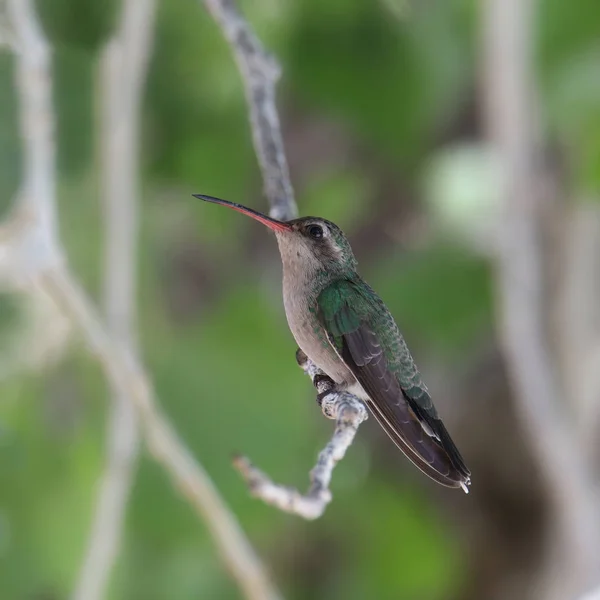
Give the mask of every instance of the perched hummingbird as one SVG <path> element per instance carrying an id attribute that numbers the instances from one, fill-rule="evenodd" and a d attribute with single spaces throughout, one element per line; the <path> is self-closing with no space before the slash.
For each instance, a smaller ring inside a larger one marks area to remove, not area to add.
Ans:
<path id="1" fill-rule="evenodd" d="M 193 196 L 206 201 L 227 206 L 260 222 L 275 232 L 283 264 L 283 299 L 289 327 L 300 349 L 328 376 L 335 382 L 338 390 L 346 390 L 363 400 L 379 423 L 404 454 L 427 475 L 444 486 L 468 490 L 470 473 L 438 414 L 409 350 L 391 314 L 381 299 L 357 272 L 357 263 L 349 243 L 340 228 L 330 221 L 316 217 L 305 217 L 285 222 L 276 220 L 244 206 L 209 196 L 197 194 Z"/>

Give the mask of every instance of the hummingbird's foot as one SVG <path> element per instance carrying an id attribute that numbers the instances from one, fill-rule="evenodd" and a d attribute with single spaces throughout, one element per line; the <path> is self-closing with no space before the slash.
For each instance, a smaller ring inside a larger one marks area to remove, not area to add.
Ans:
<path id="1" fill-rule="evenodd" d="M 318 392 L 316 400 L 319 406 L 321 407 L 324 397 L 332 393 L 335 387 L 335 382 L 328 376 L 324 374 L 319 374 L 314 375 L 313 383 Z"/>
<path id="2" fill-rule="evenodd" d="M 296 352 L 296 359 L 297 363 L 300 367 L 304 369 L 305 366 L 308 361 L 308 357 L 307 356 L 299 347 Z"/>
<path id="3" fill-rule="evenodd" d="M 335 383 L 327 374 L 317 373 L 313 379 L 313 385 L 321 392 L 325 391 L 329 392 L 335 387 Z"/>
<path id="4" fill-rule="evenodd" d="M 323 400 L 324 402 L 325 397 L 331 394 L 332 390 L 329 389 L 317 394 L 316 400 L 318 405 L 322 408 Z"/>
<path id="5" fill-rule="evenodd" d="M 326 390 L 317 395 L 317 403 L 322 410 L 323 408 L 323 403 L 326 397 L 331 395 L 336 393 L 335 392 L 332 388 L 331 390 Z M 327 417 L 330 418 L 332 417 Z"/>
<path id="6" fill-rule="evenodd" d="M 318 393 L 316 399 L 318 404 L 322 409 L 322 404 L 325 397 L 335 392 L 336 384 L 334 380 L 323 372 L 311 362 L 305 353 L 299 348 L 296 350 L 296 359 L 298 364 L 311 378 L 314 386 Z"/>

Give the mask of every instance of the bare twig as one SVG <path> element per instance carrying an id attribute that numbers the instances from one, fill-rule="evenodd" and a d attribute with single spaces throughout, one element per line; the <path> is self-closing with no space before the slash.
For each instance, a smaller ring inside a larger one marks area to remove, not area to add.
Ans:
<path id="1" fill-rule="evenodd" d="M 125 0 L 118 30 L 105 48 L 100 67 L 102 165 L 101 177 L 106 218 L 105 253 L 105 301 L 108 325 L 114 337 L 130 352 L 134 351 L 136 256 L 139 194 L 139 129 L 143 84 L 150 51 L 156 0 Z M 104 597 L 111 571 L 119 550 L 126 508 L 135 472 L 139 443 L 138 425 L 134 406 L 126 396 L 113 389 L 107 433 L 107 462 L 102 476 L 88 545 L 74 594 L 74 600 L 99 600 Z"/>
<path id="2" fill-rule="evenodd" d="M 584 450 L 592 461 L 597 451 L 596 441 L 600 422 L 600 349 L 600 282 L 595 274 L 600 272 L 600 209 L 595 201 L 580 201 L 572 203 L 563 221 L 564 248 L 565 252 L 561 290 L 561 302 L 559 309 L 562 358 L 570 396 L 566 401 L 570 403 Z"/>
<path id="3" fill-rule="evenodd" d="M 224 563 L 247 598 L 254 600 L 274 600 L 280 597 L 270 580 L 262 564 L 208 475 L 187 449 L 158 408 L 149 380 L 136 356 L 118 340 L 114 340 L 104 327 L 94 308 L 64 264 L 56 224 L 56 199 L 53 122 L 50 73 L 50 54 L 36 17 L 32 0 L 10 0 L 8 7 L 17 47 L 17 86 L 20 93 L 22 134 L 25 146 L 25 192 L 20 197 L 25 209 L 32 214 L 33 225 L 23 233 L 22 239 L 14 240 L 14 254 L 23 266 L 23 279 L 31 282 L 36 290 L 49 296 L 79 329 L 90 348 L 96 355 L 113 389 L 134 404 L 141 419 L 145 438 L 152 454 L 165 468 L 175 484 L 203 519 L 219 550 Z"/>
<path id="4" fill-rule="evenodd" d="M 14 51 L 16 50 L 17 44 L 13 33 L 10 27 L 7 22 L 6 10 L 5 6 L 6 2 L 0 4 L 0 47 L 6 47 Z"/>
<path id="5" fill-rule="evenodd" d="M 206 7 L 220 27 L 231 48 L 243 79 L 249 111 L 254 145 L 261 167 L 266 195 L 270 205 L 270 213 L 272 217 L 282 220 L 289 220 L 297 217 L 297 210 L 285 155 L 281 129 L 275 101 L 275 87 L 280 74 L 280 68 L 275 59 L 265 50 L 248 23 L 242 15 L 233 0 L 203 0 Z"/>
<path id="6" fill-rule="evenodd" d="M 552 499 L 559 539 L 553 546 L 560 550 L 559 564 L 564 568 L 563 578 L 555 571 L 548 575 L 557 586 L 545 581 L 542 594 L 552 594 L 560 598 L 574 597 L 599 573 L 600 533 L 598 506 L 585 459 L 581 452 L 563 398 L 550 347 L 545 253 L 543 246 L 543 222 L 547 204 L 540 178 L 541 159 L 536 118 L 536 105 L 533 85 L 531 40 L 533 0 L 487 0 L 484 33 L 485 53 L 484 76 L 487 101 L 486 114 L 491 140 L 497 151 L 505 183 L 504 196 L 504 219 L 501 225 L 500 247 L 497 259 L 497 284 L 499 295 L 499 333 L 509 372 L 515 388 L 519 415 L 528 432 L 528 437 Z"/>
<path id="7" fill-rule="evenodd" d="M 231 48 L 243 79 L 250 116 L 254 146 L 261 167 L 266 195 L 270 205 L 270 214 L 274 219 L 289 220 L 295 218 L 298 213 L 289 174 L 275 99 L 275 87 L 280 74 L 280 69 L 274 57 L 267 53 L 233 0 L 203 0 L 207 8 L 220 27 Z M 332 392 L 325 397 L 323 407 L 337 423 L 332 439 L 320 454 L 317 465 L 311 473 L 311 487 L 304 497 L 295 490 L 275 484 L 245 457 L 236 458 L 235 465 L 248 483 L 253 494 L 285 511 L 294 513 L 307 519 L 314 519 L 320 517 L 331 499 L 329 484 L 332 471 L 337 461 L 341 459 L 352 442 L 358 426 L 368 417 L 363 404 L 358 398 L 346 392 L 340 393 L 331 388 Z M 319 370 L 307 359 L 302 366 L 313 380 Z"/>
<path id="8" fill-rule="evenodd" d="M 149 380 L 137 358 L 108 334 L 91 304 L 77 283 L 65 268 L 56 268 L 40 274 L 35 281 L 37 287 L 52 298 L 81 330 L 90 349 L 98 359 L 111 385 L 129 398 L 135 405 L 143 426 L 145 440 L 154 458 L 165 467 L 174 484 L 189 501 L 205 522 L 219 549 L 225 564 L 234 576 L 247 598 L 259 600 L 280 598 L 234 516 L 226 506 L 208 475 L 184 445 L 159 409 Z"/>
<path id="9" fill-rule="evenodd" d="M 591 591 L 583 596 L 582 596 L 580 600 L 600 600 L 600 588 L 598 588 L 592 591 Z"/>
<path id="10" fill-rule="evenodd" d="M 60 247 L 54 242 L 57 238 L 57 220 L 54 194 L 56 185 L 55 177 L 54 116 L 52 110 L 52 94 L 50 76 L 50 50 L 41 31 L 31 0 L 8 0 L 7 9 L 16 56 L 16 87 L 19 95 L 20 113 L 20 122 L 23 144 L 24 181 L 18 197 L 17 218 L 30 225 L 19 232 L 19 239 L 13 239 L 13 259 L 18 265 L 13 271 L 20 274 L 23 280 L 27 280 L 29 274 L 44 266 L 55 264 L 61 260 Z"/>
<path id="11" fill-rule="evenodd" d="M 367 419 L 368 415 L 364 404 L 352 394 L 334 392 L 334 383 L 323 374 L 303 353 L 299 352 L 299 364 L 311 378 L 319 394 L 332 390 L 332 394 L 324 395 L 321 406 L 326 417 L 336 420 L 336 427 L 332 438 L 319 455 L 317 463 L 310 475 L 311 485 L 306 495 L 301 495 L 296 489 L 274 483 L 268 476 L 257 468 L 245 457 L 237 457 L 233 463 L 247 482 L 252 494 L 256 497 L 284 511 L 298 515 L 306 519 L 316 519 L 322 515 L 332 498 L 329 488 L 334 467 L 344 456 L 352 442 L 360 424 Z"/>

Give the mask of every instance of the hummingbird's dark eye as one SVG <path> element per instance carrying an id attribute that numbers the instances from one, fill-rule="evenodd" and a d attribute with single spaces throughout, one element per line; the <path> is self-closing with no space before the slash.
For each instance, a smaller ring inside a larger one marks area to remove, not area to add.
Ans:
<path id="1" fill-rule="evenodd" d="M 315 239 L 319 239 L 323 237 L 323 230 L 321 226 L 317 225 L 312 225 L 310 226 L 309 226 L 307 231 L 310 236 L 311 237 Z"/>

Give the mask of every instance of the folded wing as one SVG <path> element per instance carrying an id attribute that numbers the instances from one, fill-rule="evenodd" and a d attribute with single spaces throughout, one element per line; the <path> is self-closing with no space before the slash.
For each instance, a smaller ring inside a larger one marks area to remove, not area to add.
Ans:
<path id="1" fill-rule="evenodd" d="M 346 280 L 332 283 L 318 298 L 318 313 L 331 343 L 369 397 L 368 406 L 374 416 L 389 436 L 411 461 L 426 474 L 441 484 L 450 487 L 463 487 L 470 482 L 470 474 L 459 452 L 438 415 L 403 339 L 393 319 L 384 304 L 365 283 Z"/>

